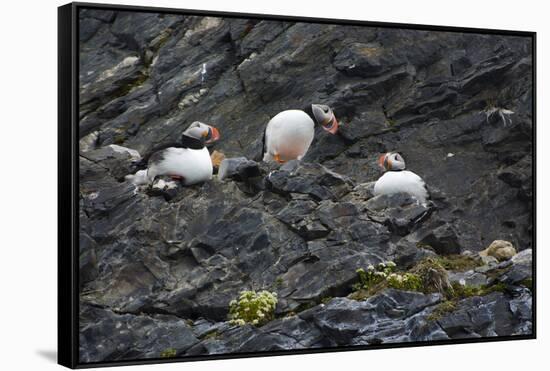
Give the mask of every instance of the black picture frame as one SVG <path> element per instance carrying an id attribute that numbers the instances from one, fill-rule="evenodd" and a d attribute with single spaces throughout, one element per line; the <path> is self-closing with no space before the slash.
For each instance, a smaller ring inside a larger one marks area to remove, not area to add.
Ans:
<path id="1" fill-rule="evenodd" d="M 257 14 L 134 6 L 75 2 L 58 8 L 58 363 L 69 368 L 82 368 L 193 361 L 330 352 L 472 343 L 536 339 L 536 299 L 537 295 L 536 282 L 536 137 L 536 32 L 454 27 L 333 19 Z M 183 358 L 164 358 L 92 363 L 80 363 L 78 355 L 79 331 L 78 325 L 79 289 L 78 189 L 79 167 L 78 163 L 79 127 L 79 67 L 78 58 L 79 32 L 78 13 L 79 9 L 123 10 L 128 11 L 236 18 L 244 17 L 254 19 L 320 23 L 434 31 L 489 34 L 527 37 L 532 39 L 532 94 L 533 98 L 532 127 L 533 149 L 532 156 L 533 192 L 532 229 L 534 245 L 533 250 L 533 330 L 531 335 L 504 336 L 472 339 L 446 340 L 353 346 L 344 346 L 328 348 L 276 351 L 200 356 L 191 356 Z"/>

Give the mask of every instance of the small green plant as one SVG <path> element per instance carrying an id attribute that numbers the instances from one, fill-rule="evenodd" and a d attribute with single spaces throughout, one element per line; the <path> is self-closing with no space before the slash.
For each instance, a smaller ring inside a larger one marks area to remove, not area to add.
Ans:
<path id="1" fill-rule="evenodd" d="M 176 357 L 177 353 L 176 349 L 172 348 L 168 348 L 166 349 L 160 353 L 160 358 L 171 358 Z"/>
<path id="2" fill-rule="evenodd" d="M 238 301 L 236 298 L 229 303 L 229 309 L 230 321 L 232 324 L 242 326 L 246 324 L 251 324 L 257 326 L 267 323 L 273 318 L 275 309 L 278 301 L 276 293 L 263 290 L 257 293 L 254 291 L 241 291 Z"/>
<path id="3" fill-rule="evenodd" d="M 447 314 L 453 312 L 457 307 L 457 302 L 453 300 L 446 300 L 439 304 L 427 318 L 430 321 L 436 321 L 440 319 Z"/>
<path id="4" fill-rule="evenodd" d="M 423 287 L 423 283 L 422 279 L 419 275 L 412 273 L 405 273 L 401 274 L 397 273 L 391 273 L 387 278 L 387 282 L 389 287 L 396 289 L 411 291 L 422 291 Z"/>

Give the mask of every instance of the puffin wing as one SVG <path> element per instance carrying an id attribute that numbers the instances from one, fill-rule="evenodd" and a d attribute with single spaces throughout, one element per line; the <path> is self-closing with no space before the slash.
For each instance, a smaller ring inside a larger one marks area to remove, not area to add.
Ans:
<path id="1" fill-rule="evenodd" d="M 145 168 L 151 161 L 156 162 L 162 159 L 162 152 L 169 148 L 185 148 L 199 150 L 204 148 L 204 143 L 197 139 L 184 135 L 182 135 L 180 142 L 170 142 L 161 144 L 156 146 L 144 156 L 140 162 L 140 164 L 144 164 Z"/>
<path id="2" fill-rule="evenodd" d="M 166 143 L 160 144 L 154 147 L 148 152 L 144 155 L 137 165 L 137 166 L 143 168 L 144 170 L 152 159 L 154 157 L 158 159 L 158 155 L 157 154 L 168 148 L 173 147 L 180 147 L 182 143 L 176 142 L 169 142 L 171 143 Z"/>

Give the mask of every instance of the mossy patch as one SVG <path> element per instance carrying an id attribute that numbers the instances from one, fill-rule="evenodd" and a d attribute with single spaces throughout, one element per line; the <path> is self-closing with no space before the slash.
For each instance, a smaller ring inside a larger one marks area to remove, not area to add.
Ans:
<path id="1" fill-rule="evenodd" d="M 533 289 L 533 282 L 532 278 L 527 278 L 521 281 L 520 280 L 520 285 L 521 285 L 531 290 Z"/>
<path id="2" fill-rule="evenodd" d="M 328 297 L 324 297 L 321 299 L 321 303 L 323 304 L 327 304 L 331 299 L 332 301 L 333 297 L 327 296 Z"/>
<path id="3" fill-rule="evenodd" d="M 208 340 L 206 339 L 214 340 L 220 337 L 220 333 L 217 329 L 206 334 L 201 338 L 204 340 Z"/>
<path id="4" fill-rule="evenodd" d="M 474 296 L 484 296 L 494 292 L 506 292 L 506 285 L 502 283 L 481 286 L 463 285 L 457 282 L 450 283 L 447 270 L 443 266 L 453 267 L 458 270 L 464 269 L 468 270 L 479 263 L 474 259 L 463 259 L 456 256 L 449 257 L 430 257 L 421 261 L 407 272 L 393 272 L 396 268 L 394 263 L 388 261 L 382 266 L 377 267 L 369 266 L 368 270 L 360 269 L 356 270 L 360 281 L 352 286 L 354 291 L 347 297 L 354 300 L 362 301 L 375 294 L 387 288 L 421 292 L 425 294 L 436 293 L 442 294 L 447 301 L 455 300 L 455 301 Z"/>
<path id="5" fill-rule="evenodd" d="M 139 87 L 140 86 L 148 79 L 148 75 L 144 74 L 145 73 L 140 73 L 137 78 L 126 84 L 122 86 L 113 93 L 113 98 L 117 98 L 125 96 L 129 93 L 135 88 Z"/>
<path id="6" fill-rule="evenodd" d="M 462 272 L 470 270 L 483 265 L 483 262 L 479 259 L 470 256 L 460 255 L 449 255 L 447 256 L 437 256 L 436 260 L 441 266 L 447 270 L 454 271 Z"/>
<path id="7" fill-rule="evenodd" d="M 160 358 L 171 358 L 176 357 L 177 353 L 176 349 L 172 348 L 167 348 L 160 353 Z"/>
<path id="8" fill-rule="evenodd" d="M 456 310 L 457 306 L 457 302 L 454 300 L 448 300 L 441 302 L 427 318 L 427 320 L 432 321 L 436 321 L 440 319 L 446 315 Z"/>
<path id="9" fill-rule="evenodd" d="M 452 283 L 453 289 L 453 293 L 449 296 L 455 299 L 462 299 L 477 296 L 485 296 L 491 293 L 496 292 L 506 292 L 506 285 L 500 282 L 493 285 L 483 285 L 479 286 L 467 285 L 462 285 L 457 282 Z"/>

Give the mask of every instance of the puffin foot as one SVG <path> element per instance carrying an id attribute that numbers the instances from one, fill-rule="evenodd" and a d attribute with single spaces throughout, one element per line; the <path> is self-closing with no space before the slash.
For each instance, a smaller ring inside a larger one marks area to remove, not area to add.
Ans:
<path id="1" fill-rule="evenodd" d="M 280 159 L 280 155 L 279 154 L 275 154 L 273 157 L 277 163 L 278 162 L 280 164 L 282 164 L 286 162 L 286 161 Z"/>
<path id="2" fill-rule="evenodd" d="M 169 175 L 170 178 L 174 180 L 181 181 L 185 180 L 184 179 L 184 177 L 179 175 Z"/>

